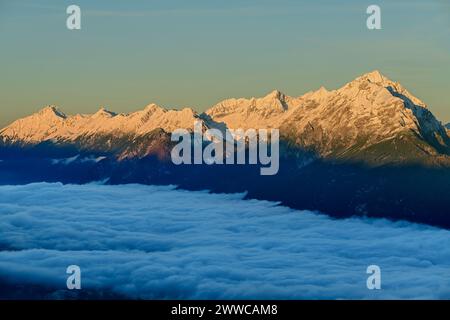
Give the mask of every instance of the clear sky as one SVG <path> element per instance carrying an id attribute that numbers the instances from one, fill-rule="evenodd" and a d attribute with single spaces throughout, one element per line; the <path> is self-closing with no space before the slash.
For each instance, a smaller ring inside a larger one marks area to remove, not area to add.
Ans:
<path id="1" fill-rule="evenodd" d="M 170 109 L 189 106 L 201 111 L 224 98 L 262 96 L 276 88 L 289 95 L 298 96 L 323 85 L 329 89 L 337 88 L 361 74 L 376 68 L 393 80 L 401 82 L 408 90 L 426 102 L 438 118 L 444 122 L 450 122 L 450 1 L 445 0 L 220 0 L 106 1 L 82 0 L 0 0 L 0 126 L 37 110 L 48 104 L 56 104 L 67 113 L 90 113 L 103 106 L 118 112 L 128 112 L 141 109 L 152 101 Z M 82 12 L 82 31 L 69 31 L 66 27 L 66 7 L 71 4 L 80 5 Z M 371 31 L 366 28 L 366 8 L 371 4 L 378 4 L 382 10 L 382 30 Z"/>

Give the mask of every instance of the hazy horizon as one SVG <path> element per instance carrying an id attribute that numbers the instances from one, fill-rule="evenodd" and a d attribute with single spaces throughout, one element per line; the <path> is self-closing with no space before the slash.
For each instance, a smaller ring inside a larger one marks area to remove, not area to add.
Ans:
<path id="1" fill-rule="evenodd" d="M 313 1 L 279 1 L 233 0 L 228 2 L 195 0 L 188 3 L 179 0 L 169 1 L 136 1 L 132 4 L 103 1 L 9 1 L 0 2 L 0 59 L 2 67 L 0 104 L 1 108 L 0 127 L 49 105 L 56 105 L 69 114 L 94 112 L 102 106 L 114 111 L 127 113 L 141 109 L 150 102 L 169 108 L 191 107 L 200 112 L 226 98 L 239 97 L 259 97 L 277 89 L 291 96 L 298 96 L 323 86 L 330 90 L 338 88 L 362 74 L 377 69 L 394 81 L 399 82 L 414 95 L 425 102 L 438 119 L 445 123 L 450 122 L 450 104 L 447 97 L 450 87 L 450 3 L 442 1 L 377 1 L 382 10 L 382 30 L 368 30 L 365 25 L 367 7 L 371 2 L 351 0 L 338 3 L 330 0 Z M 82 30 L 69 32 L 66 27 L 66 7 L 71 4 L 80 5 L 82 12 Z"/>

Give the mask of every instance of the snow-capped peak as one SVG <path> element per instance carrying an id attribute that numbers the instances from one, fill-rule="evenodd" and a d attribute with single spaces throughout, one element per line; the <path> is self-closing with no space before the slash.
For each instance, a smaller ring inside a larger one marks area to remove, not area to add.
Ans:
<path id="1" fill-rule="evenodd" d="M 166 110 L 162 107 L 154 103 L 152 103 L 148 105 L 143 109 L 142 113 L 143 112 L 150 112 L 158 111 L 162 111 Z"/>
<path id="2" fill-rule="evenodd" d="M 57 117 L 65 119 L 67 117 L 65 113 L 60 110 L 57 106 L 52 105 L 48 105 L 42 109 L 37 113 L 39 116 L 46 117 Z"/>
<path id="3" fill-rule="evenodd" d="M 401 98 L 405 100 L 410 100 L 411 105 L 419 106 L 423 108 L 427 108 L 426 104 L 412 94 L 407 90 L 398 82 L 392 81 L 386 76 L 382 74 L 377 70 L 370 72 L 365 74 L 357 78 L 340 89 L 342 93 L 349 92 L 358 92 L 362 89 L 367 89 L 372 91 L 383 90 L 383 89 L 388 90 L 390 94 L 386 94 L 387 97 L 391 95 L 395 97 Z"/>
<path id="4" fill-rule="evenodd" d="M 330 93 L 324 86 L 322 86 L 317 90 L 315 91 L 311 91 L 302 96 L 301 99 L 306 100 L 322 101 L 328 97 Z"/>
<path id="5" fill-rule="evenodd" d="M 376 70 L 373 71 L 368 73 L 367 73 L 358 78 L 360 79 L 367 80 L 374 83 L 382 83 L 387 80 L 389 79 L 383 75 L 382 75 L 380 71 Z"/>
<path id="6" fill-rule="evenodd" d="M 95 117 L 108 117 L 108 118 L 116 116 L 117 114 L 111 111 L 110 111 L 103 107 L 102 107 L 92 116 Z"/>
<path id="7" fill-rule="evenodd" d="M 276 99 L 280 100 L 284 100 L 286 96 L 285 95 L 285 94 L 278 90 L 274 90 L 272 91 L 266 95 L 263 99 L 267 100 Z"/>
<path id="8" fill-rule="evenodd" d="M 273 90 L 273 91 L 261 98 L 252 98 L 228 99 L 218 103 L 206 111 L 205 113 L 216 121 L 219 122 L 224 122 L 228 124 L 230 128 L 272 128 L 278 126 L 279 121 L 288 110 L 292 102 L 293 98 L 286 95 L 278 90 Z"/>
<path id="9" fill-rule="evenodd" d="M 343 88 L 347 88 L 360 86 L 362 84 L 368 83 L 381 87 L 387 87 L 397 83 L 393 81 L 392 81 L 387 77 L 377 70 L 374 71 L 370 72 L 369 72 L 357 77 L 352 81 L 346 84 Z"/>

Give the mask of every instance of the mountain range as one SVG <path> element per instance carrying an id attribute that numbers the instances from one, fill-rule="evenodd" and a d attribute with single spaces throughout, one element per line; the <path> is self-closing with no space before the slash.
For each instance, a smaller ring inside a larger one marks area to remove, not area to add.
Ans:
<path id="1" fill-rule="evenodd" d="M 194 122 L 202 121 L 204 128 L 257 129 L 279 128 L 282 140 L 290 149 L 298 149 L 310 152 L 320 158 L 325 159 L 362 162 L 374 166 L 389 164 L 419 163 L 426 165 L 441 166 L 450 164 L 450 139 L 446 127 L 438 121 L 423 102 L 411 94 L 400 84 L 390 80 L 377 70 L 357 78 L 339 89 L 330 91 L 322 87 L 318 91 L 309 92 L 299 97 L 290 97 L 276 90 L 261 98 L 242 99 L 229 99 L 218 103 L 201 114 L 189 108 L 178 110 L 167 110 L 155 104 L 150 104 L 142 110 L 128 114 L 116 113 L 102 108 L 94 114 L 69 116 L 54 106 L 49 106 L 30 116 L 16 121 L 0 131 L 0 140 L 4 146 L 33 146 L 47 141 L 55 145 L 72 145 L 84 151 L 108 152 L 121 159 L 167 153 L 171 132 L 180 127 L 192 131 Z"/>
<path id="2" fill-rule="evenodd" d="M 93 114 L 67 115 L 55 106 L 49 106 L 29 116 L 15 121 L 0 131 L 0 184 L 21 184 L 40 181 L 71 183 L 85 183 L 100 181 L 110 184 L 136 183 L 151 184 L 173 184 L 188 190 L 210 190 L 214 192 L 246 192 L 248 198 L 276 201 L 297 209 L 317 210 L 335 217 L 365 216 L 407 220 L 450 228 L 450 126 L 441 124 L 421 100 L 410 93 L 400 84 L 389 79 L 377 70 L 363 75 L 334 91 L 322 88 L 294 98 L 276 90 L 261 98 L 227 99 L 200 113 L 192 109 L 168 110 L 152 103 L 142 110 L 126 114 L 113 112 L 102 108 Z M 265 129 L 278 128 L 280 132 L 280 170 L 275 176 L 261 176 L 257 165 L 216 166 L 212 165 L 174 165 L 170 160 L 170 152 L 174 144 L 171 140 L 171 133 L 176 129 L 186 129 L 192 132 L 196 121 L 200 121 L 204 129 Z"/>

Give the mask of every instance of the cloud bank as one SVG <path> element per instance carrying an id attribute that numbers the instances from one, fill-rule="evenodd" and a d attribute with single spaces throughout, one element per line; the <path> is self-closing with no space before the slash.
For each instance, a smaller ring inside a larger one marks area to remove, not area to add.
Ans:
<path id="1" fill-rule="evenodd" d="M 134 185 L 109 186 L 101 185 L 70 185 L 39 183 L 22 186 L 0 186 L 0 280 L 15 290 L 22 290 L 28 286 L 47 287 L 57 292 L 66 290 L 66 268 L 70 265 L 79 265 L 82 271 L 82 290 L 102 291 L 129 298 L 160 299 L 330 299 L 450 298 L 450 231 L 403 222 L 358 219 L 336 220 L 310 212 L 293 210 L 268 201 L 242 200 L 243 194 L 214 194 L 177 190 L 173 187 Z M 373 264 L 380 265 L 382 273 L 382 290 L 373 291 L 366 289 L 366 267 Z M 18 292 L 3 293 L 3 297 L 16 296 Z M 44 297 L 55 298 L 57 294 Z"/>

